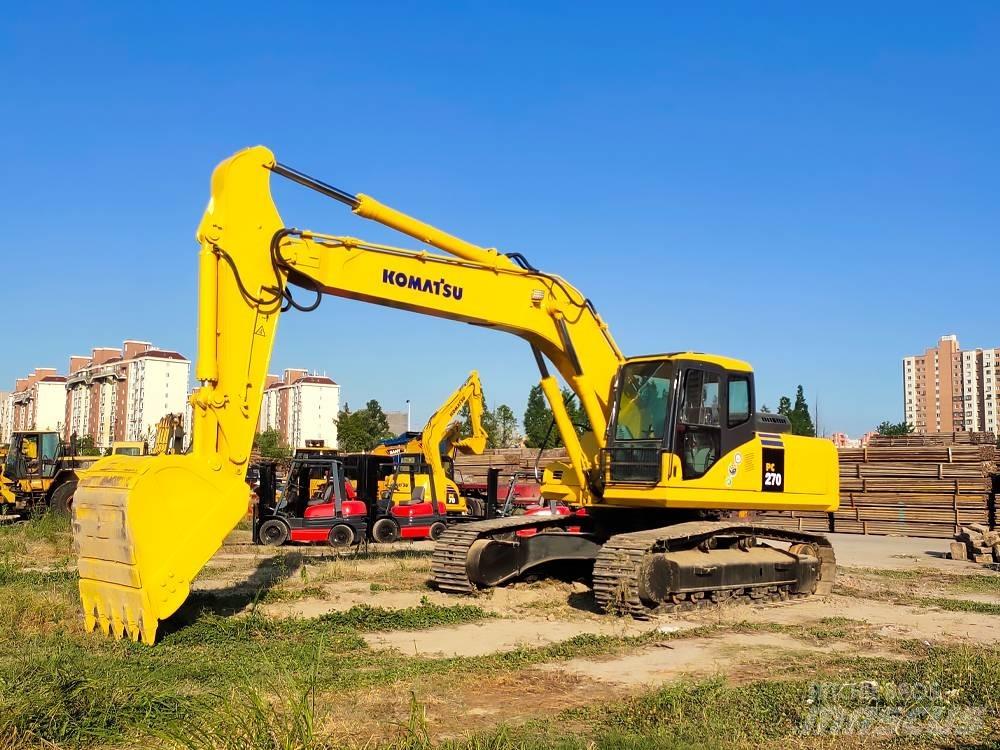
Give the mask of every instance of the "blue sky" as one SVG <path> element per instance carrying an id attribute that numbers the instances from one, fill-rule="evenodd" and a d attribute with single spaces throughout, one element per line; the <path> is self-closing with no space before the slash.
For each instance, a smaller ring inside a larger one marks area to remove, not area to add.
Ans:
<path id="1" fill-rule="evenodd" d="M 193 238 L 214 164 L 238 148 L 264 142 L 286 163 L 353 192 L 365 192 L 480 244 L 524 253 L 539 267 L 566 276 L 595 301 L 626 354 L 693 348 L 739 356 L 756 365 L 760 397 L 771 405 L 801 382 L 827 429 L 858 433 L 901 414 L 900 358 L 955 332 L 964 347 L 1000 346 L 997 300 L 1000 7 L 994 3 L 709 3 L 691 4 L 521 3 L 176 3 L 166 4 L 23 4 L 6 8 L 0 35 L 0 127 L 5 153 L 0 179 L 5 315 L 0 390 L 35 366 L 65 367 L 69 355 L 139 337 L 194 356 L 196 249 Z M 401 408 L 410 397 L 418 425 L 472 367 L 480 369 L 490 402 L 508 402 L 519 415 L 536 374 L 527 344 L 502 334 L 329 298 L 316 313 L 283 317 L 271 369 L 300 366 L 332 375 L 351 406 L 376 397 L 387 408 Z M 380 240 L 402 241 L 309 192 L 288 185 L 275 191 L 286 224 Z"/>

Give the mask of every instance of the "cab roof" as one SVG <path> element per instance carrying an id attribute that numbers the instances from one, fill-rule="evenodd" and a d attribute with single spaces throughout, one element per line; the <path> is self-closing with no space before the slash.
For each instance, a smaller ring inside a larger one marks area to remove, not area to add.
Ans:
<path id="1" fill-rule="evenodd" d="M 753 368 L 748 362 L 722 355 L 691 351 L 683 351 L 633 357 L 628 358 L 627 363 L 662 360 L 672 360 L 697 361 L 715 365 L 731 371 L 752 372 Z"/>

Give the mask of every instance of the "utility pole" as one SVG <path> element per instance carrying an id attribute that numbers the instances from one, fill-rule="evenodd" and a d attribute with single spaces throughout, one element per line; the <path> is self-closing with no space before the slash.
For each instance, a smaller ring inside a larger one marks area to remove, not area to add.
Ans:
<path id="1" fill-rule="evenodd" d="M 409 399 L 407 399 L 406 402 L 407 421 L 406 426 L 407 432 L 411 431 L 411 403 Z"/>

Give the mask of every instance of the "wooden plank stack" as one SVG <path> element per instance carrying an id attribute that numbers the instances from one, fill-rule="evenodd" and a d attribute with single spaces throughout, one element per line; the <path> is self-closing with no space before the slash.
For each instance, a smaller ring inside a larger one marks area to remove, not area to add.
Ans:
<path id="1" fill-rule="evenodd" d="M 868 447 L 900 447 L 964 445 L 995 445 L 997 441 L 997 436 L 989 432 L 951 432 L 949 433 L 914 433 L 903 436 L 890 436 L 874 435 L 870 440 Z"/>
<path id="2" fill-rule="evenodd" d="M 841 493 L 841 508 L 833 514 L 818 512 L 768 512 L 759 515 L 762 522 L 802 530 L 873 534 L 894 534 L 951 538 L 965 527 L 978 524 L 988 529 L 996 523 L 995 496 L 997 480 L 997 451 L 993 438 L 988 442 L 973 442 L 951 436 L 922 435 L 906 437 L 921 439 L 915 444 L 878 444 L 863 448 L 839 449 Z"/>
<path id="3" fill-rule="evenodd" d="M 503 485 L 508 482 L 512 474 L 517 473 L 533 475 L 536 460 L 538 461 L 539 471 L 553 461 L 568 458 L 565 448 L 545 449 L 538 460 L 538 449 L 520 448 L 511 449 L 487 449 L 482 455 L 460 455 L 455 458 L 456 478 L 466 483 L 485 483 L 488 469 L 496 467 L 501 469 L 499 482 Z"/>

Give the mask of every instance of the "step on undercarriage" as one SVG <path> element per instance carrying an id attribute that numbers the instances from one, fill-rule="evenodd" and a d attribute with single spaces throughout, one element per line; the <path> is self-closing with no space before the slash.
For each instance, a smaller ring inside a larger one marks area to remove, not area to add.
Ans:
<path id="1" fill-rule="evenodd" d="M 450 528 L 436 544 L 432 562 L 433 583 L 444 592 L 466 594 L 519 579 L 545 565 L 557 562 L 593 566 L 593 591 L 598 608 L 641 618 L 655 612 L 684 611 L 726 602 L 767 602 L 830 594 L 837 571 L 832 544 L 822 535 L 730 521 L 698 521 L 677 523 L 665 527 L 602 536 L 595 526 L 584 519 L 563 516 L 547 518 L 515 517 L 465 524 Z M 771 546 L 768 541 L 788 545 Z"/>

